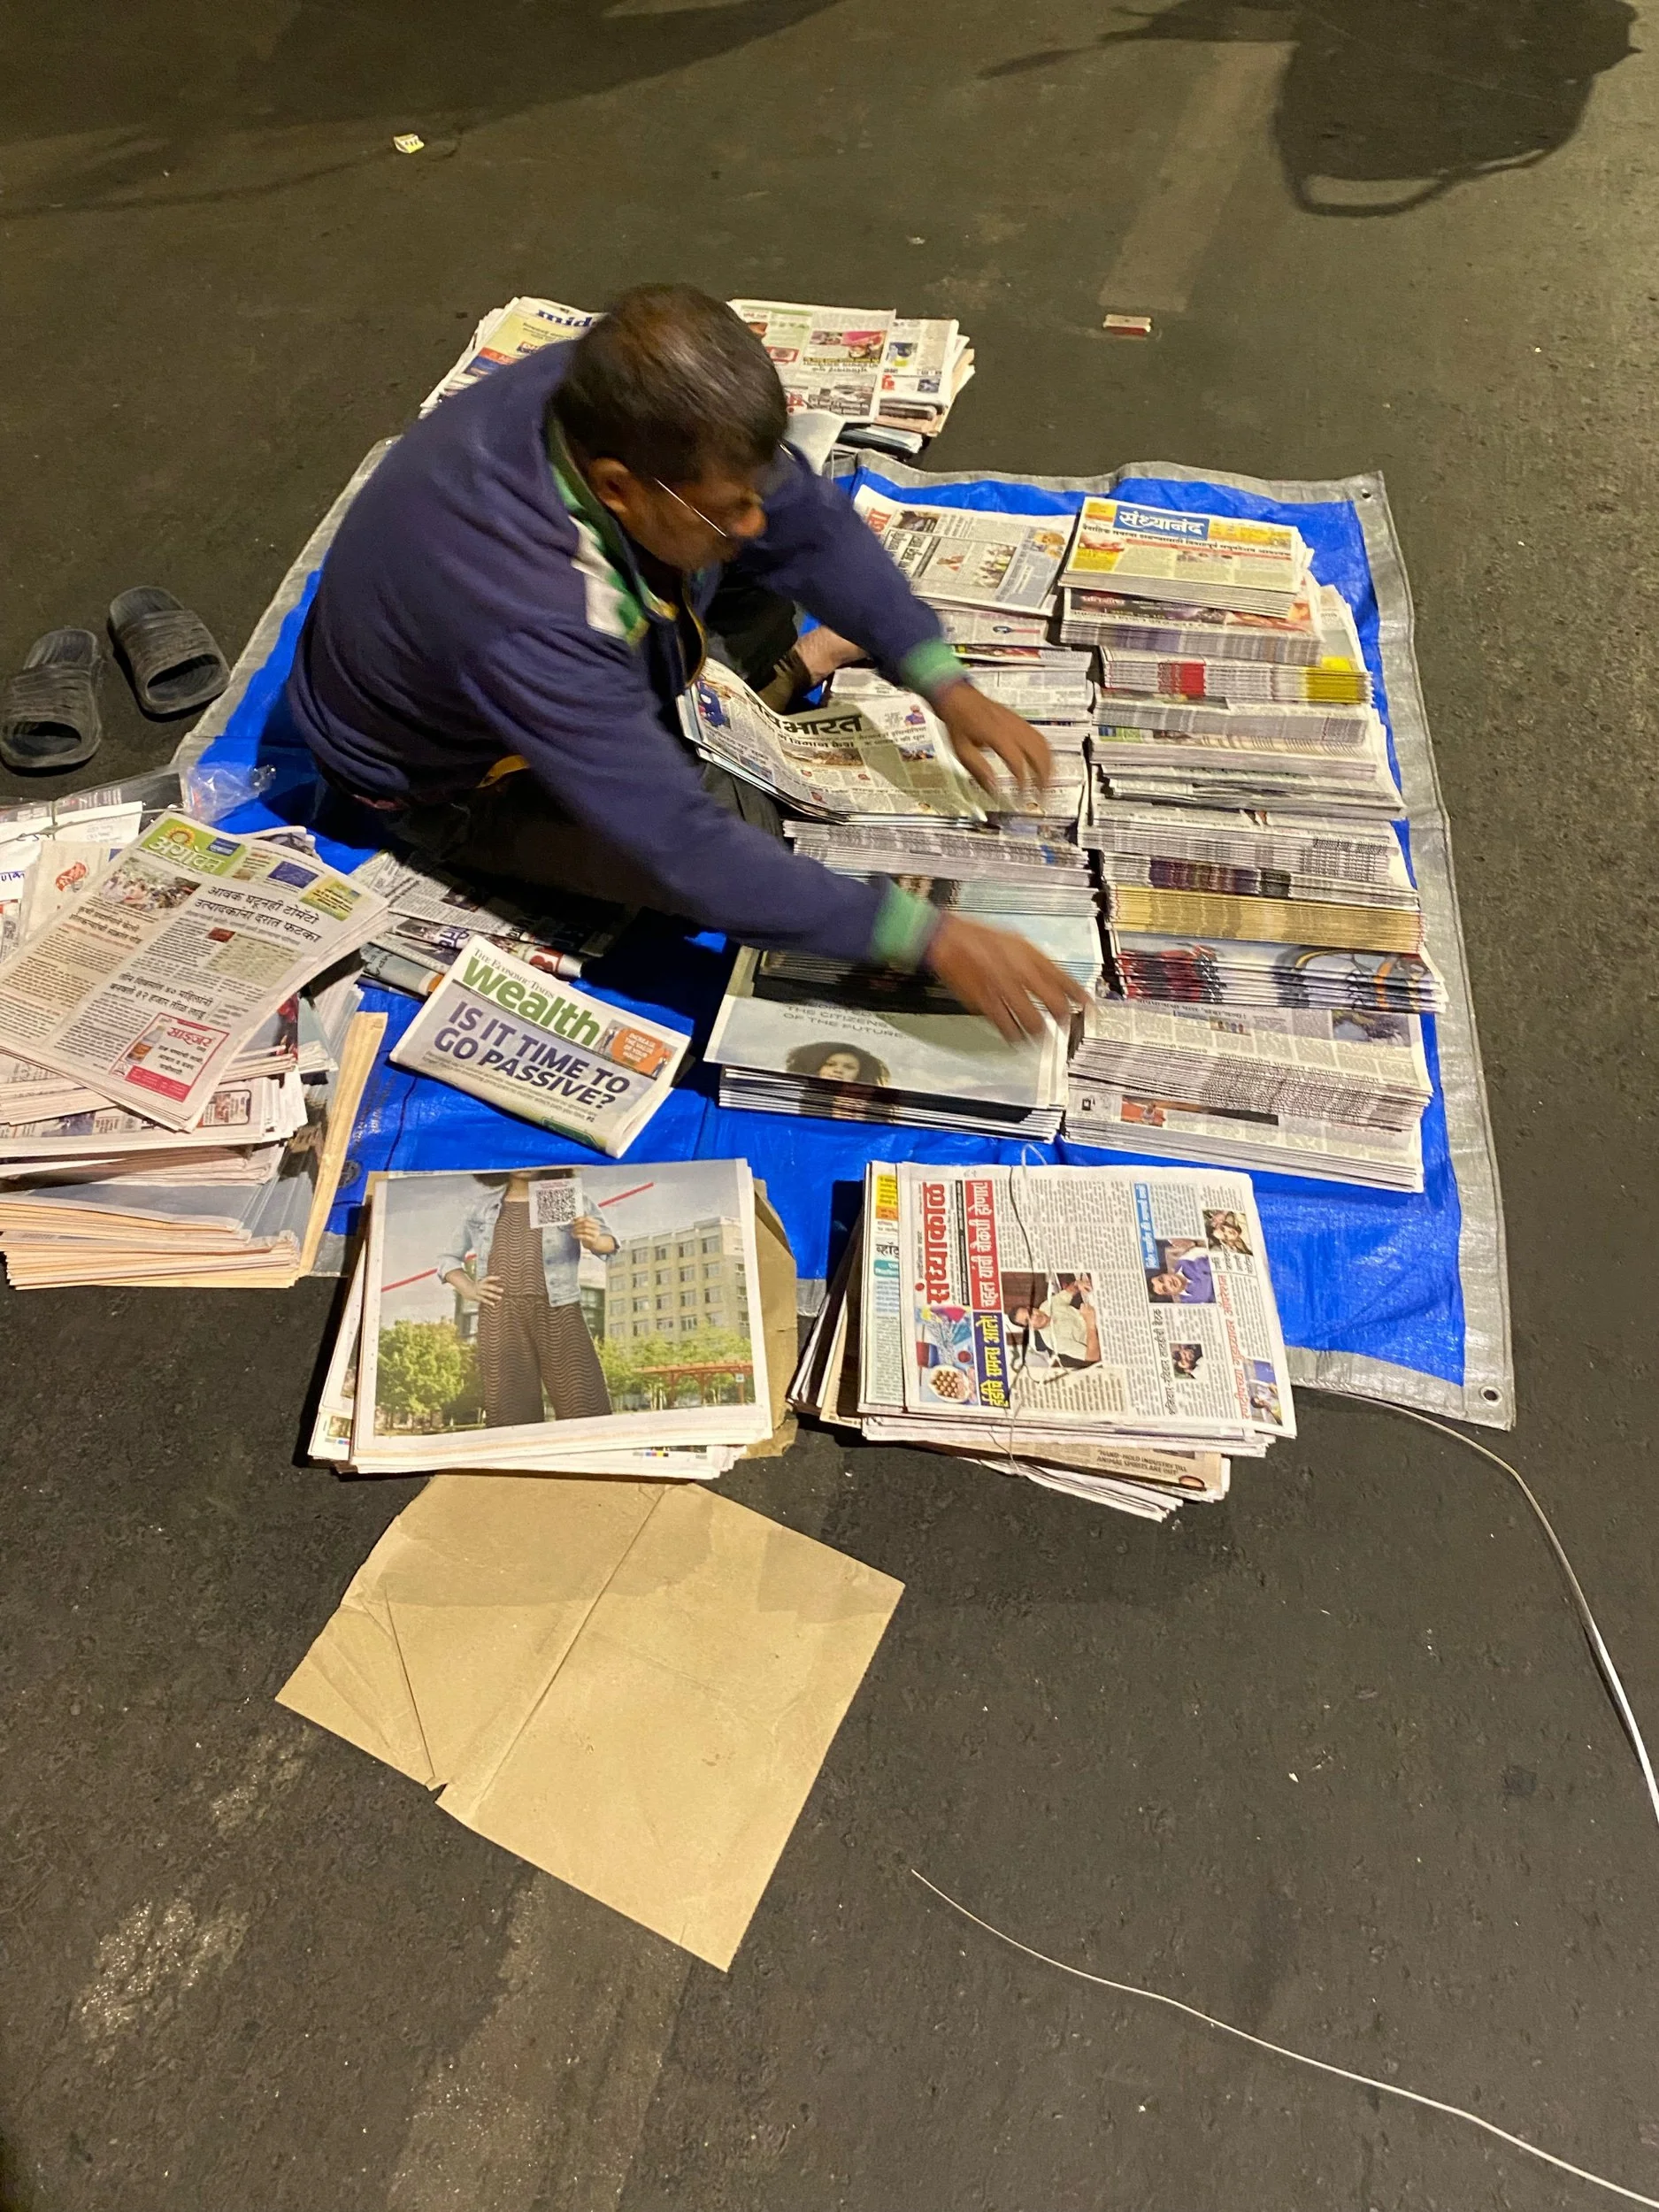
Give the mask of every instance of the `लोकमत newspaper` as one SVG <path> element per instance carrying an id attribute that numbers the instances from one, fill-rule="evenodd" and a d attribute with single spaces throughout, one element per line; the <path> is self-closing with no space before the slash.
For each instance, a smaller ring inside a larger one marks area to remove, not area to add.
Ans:
<path id="1" fill-rule="evenodd" d="M 1113 1425 L 1152 1440 L 1178 1436 L 1221 1443 L 1295 1433 L 1286 1359 L 1250 1181 L 1241 1174 L 1206 1170 L 923 1167 L 906 1163 L 897 1169 L 905 1409 L 1018 1431 L 1022 1422 L 1058 1427 Z"/>
<path id="2" fill-rule="evenodd" d="M 559 982 L 485 938 L 471 939 L 390 1056 L 397 1066 L 442 1080 L 502 1110 L 613 1156 L 625 1149 L 665 1101 L 689 1041 L 684 1034 Z"/>
<path id="3" fill-rule="evenodd" d="M 70 1077 L 107 1100 L 177 1132 L 196 1127 L 224 1072 L 243 1045 L 301 986 L 358 948 L 383 916 L 386 903 L 344 875 L 271 839 L 236 836 L 169 812 L 86 886 L 63 911 L 0 964 L 0 1048 Z"/>
<path id="4" fill-rule="evenodd" d="M 958 603 L 1001 611 L 1041 613 L 1049 604 L 1071 534 L 1070 518 L 1003 514 L 898 500 L 866 487 L 855 495 L 855 507 L 923 600 Z"/>
<path id="5" fill-rule="evenodd" d="M 457 363 L 422 403 L 420 412 L 424 417 L 441 403 L 498 368 L 520 359 L 550 343 L 566 342 L 578 337 L 598 318 L 592 313 L 534 297 L 519 296 L 483 318 Z"/>
<path id="6" fill-rule="evenodd" d="M 770 301 L 735 299 L 727 303 L 760 339 L 776 367 L 790 413 L 816 411 L 860 423 L 874 419 L 879 406 L 881 375 L 895 318 L 892 310 L 853 310 Z"/>
<path id="7" fill-rule="evenodd" d="M 956 821 L 983 821 L 986 813 L 977 787 L 959 764 L 943 726 L 918 697 L 904 692 L 880 709 L 880 722 L 863 705 L 832 704 L 787 718 L 773 712 L 732 672 L 710 660 L 681 702 L 686 732 L 703 757 L 807 813 L 825 818 L 863 816 L 887 818 L 930 817 Z"/>

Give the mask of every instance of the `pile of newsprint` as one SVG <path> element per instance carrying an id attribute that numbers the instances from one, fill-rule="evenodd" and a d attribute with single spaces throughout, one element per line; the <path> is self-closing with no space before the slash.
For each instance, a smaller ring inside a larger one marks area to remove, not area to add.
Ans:
<path id="1" fill-rule="evenodd" d="M 4 957 L 0 960 L 0 1241 L 10 1281 L 20 1289 L 81 1283 L 287 1287 L 313 1265 L 384 1018 L 357 1015 L 356 985 L 316 987 L 354 954 L 386 912 L 383 900 L 321 862 L 303 831 L 247 837 L 223 833 L 175 810 L 145 822 L 143 803 L 94 793 L 55 807 L 12 808 L 0 817 L 0 864 L 7 887 Z"/>
<path id="2" fill-rule="evenodd" d="M 1165 1518 L 1184 1502 L 1225 1495 L 1232 1455 L 1261 1456 L 1274 1438 L 1294 1434 L 1294 1406 L 1280 1329 L 1249 1180 L 1238 1173 L 1164 1168 L 941 1167 L 879 1162 L 867 1167 L 863 1214 L 799 1365 L 790 1393 L 798 1408 L 876 1442 L 929 1446 L 1154 1519 Z"/>
<path id="3" fill-rule="evenodd" d="M 953 404 L 973 373 L 972 346 L 954 319 L 905 318 L 890 309 L 855 310 L 760 300 L 733 300 L 730 304 L 762 340 L 777 368 L 792 418 L 792 436 L 819 460 L 834 442 L 912 455 L 943 428 Z M 596 319 L 595 313 L 535 298 L 518 297 L 483 319 L 457 362 L 427 396 L 422 413 L 495 370 L 548 345 L 574 340 Z"/>
<path id="4" fill-rule="evenodd" d="M 369 1471 L 485 1471 L 712 1479 L 774 1429 L 754 1187 L 746 1162 L 703 1160 L 627 1167 L 553 1165 L 510 1171 L 391 1173 L 373 1179 L 366 1232 L 334 1346 L 311 1441 L 312 1456 Z"/>
<path id="5" fill-rule="evenodd" d="M 770 791 L 799 818 L 785 825 L 799 849 L 850 873 L 894 877 L 947 906 L 1025 933 L 1095 991 L 1079 1035 L 1010 1046 L 921 985 L 779 955 L 741 960 L 709 1048 L 727 1105 L 1044 1138 L 1057 1128 L 1087 1145 L 1415 1190 L 1424 1183 L 1419 1124 L 1432 1091 L 1420 1018 L 1444 1003 L 1402 839 L 1402 803 L 1350 608 L 1312 578 L 1308 546 L 1292 527 L 1088 499 L 1075 518 L 1005 516 L 898 499 L 864 488 L 855 502 L 922 595 L 932 600 L 978 684 L 1042 729 L 1055 760 L 1046 792 L 983 791 L 956 774 L 947 735 L 923 703 L 861 666 L 837 674 L 826 705 L 792 718 L 773 715 L 725 670 L 710 666 L 694 691 L 689 732 L 706 757 Z"/>

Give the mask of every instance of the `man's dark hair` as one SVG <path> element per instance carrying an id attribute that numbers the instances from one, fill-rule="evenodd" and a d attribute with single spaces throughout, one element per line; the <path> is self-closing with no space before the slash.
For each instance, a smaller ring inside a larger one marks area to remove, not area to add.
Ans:
<path id="1" fill-rule="evenodd" d="M 787 433 L 787 407 L 776 370 L 757 336 L 724 303 L 688 285 L 640 286 L 624 293 L 569 349 L 569 365 L 551 403 L 557 423 L 582 458 L 619 460 L 637 475 L 671 484 L 693 482 L 710 466 L 752 470 L 772 462 Z"/>

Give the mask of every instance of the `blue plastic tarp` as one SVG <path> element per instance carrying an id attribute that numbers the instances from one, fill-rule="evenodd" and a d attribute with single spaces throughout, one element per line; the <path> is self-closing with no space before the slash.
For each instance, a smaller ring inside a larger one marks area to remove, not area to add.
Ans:
<path id="1" fill-rule="evenodd" d="M 1024 512 L 1074 512 L 1087 489 L 1111 488 L 1142 503 L 1294 522 L 1310 542 L 1318 580 L 1336 584 L 1354 609 L 1411 814 L 1412 850 L 1435 957 L 1448 979 L 1452 1013 L 1425 1025 L 1436 1094 L 1424 1123 L 1425 1190 L 1415 1195 L 1263 1173 L 1253 1176 L 1285 1331 L 1299 1381 L 1507 1426 L 1512 1404 L 1502 1221 L 1443 823 L 1411 650 L 1409 606 L 1380 480 L 1274 487 L 1160 469 L 1066 485 L 979 477 L 953 483 L 886 464 L 862 475 L 878 487 L 966 506 Z M 1116 1164 L 1127 1156 L 1063 1141 L 1051 1147 L 722 1110 L 716 1102 L 716 1071 L 697 1062 L 634 1148 L 641 1159 L 747 1156 L 786 1225 L 803 1281 L 822 1280 L 855 1209 L 866 1160 L 896 1156 L 922 1161 Z M 582 1149 L 389 1064 L 382 1052 L 366 1094 L 333 1227 L 349 1234 L 362 1201 L 365 1175 L 379 1169 L 502 1166 L 583 1157 Z M 313 818 L 319 794 L 313 771 L 281 708 L 281 689 L 316 577 L 314 560 L 293 576 L 260 631 L 195 768 L 212 789 L 263 787 L 227 818 L 237 829 Z M 586 979 L 598 994 L 703 1036 L 717 1008 L 730 958 L 718 938 L 687 938 L 644 918 Z M 412 1001 L 373 991 L 365 1002 L 388 1014 L 388 1048 L 413 1018 Z M 322 837 L 329 859 L 349 867 L 370 849 Z M 345 833 L 373 838 L 373 816 L 360 811 Z"/>

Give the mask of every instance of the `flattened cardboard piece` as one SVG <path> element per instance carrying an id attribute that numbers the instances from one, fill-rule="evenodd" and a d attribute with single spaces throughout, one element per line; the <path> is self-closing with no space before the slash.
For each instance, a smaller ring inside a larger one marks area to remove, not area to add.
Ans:
<path id="1" fill-rule="evenodd" d="M 698 1486 L 467 1475 L 436 1477 L 381 1540 L 278 1701 L 442 1792 L 438 1803 L 465 1824 L 724 1970 L 729 1964 L 902 1592 L 901 1584 Z"/>
<path id="2" fill-rule="evenodd" d="M 758 1285 L 773 1421 L 773 1433 L 765 1440 L 750 1445 L 740 1455 L 746 1459 L 780 1456 L 795 1440 L 798 1425 L 787 1402 L 787 1388 L 798 1359 L 797 1279 L 795 1259 L 783 1225 L 768 1201 L 763 1181 L 755 1182 Z"/>

